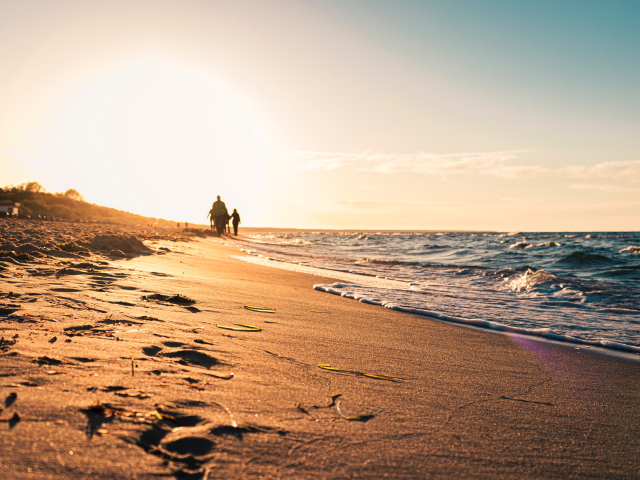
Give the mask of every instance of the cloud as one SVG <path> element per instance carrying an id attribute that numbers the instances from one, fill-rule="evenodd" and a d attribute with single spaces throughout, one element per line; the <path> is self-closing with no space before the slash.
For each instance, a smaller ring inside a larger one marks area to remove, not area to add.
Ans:
<path id="1" fill-rule="evenodd" d="M 584 184 L 571 184 L 570 187 L 571 189 L 584 190 L 596 190 L 609 193 L 623 193 L 630 192 L 628 193 L 640 192 L 640 189 L 636 188 L 631 188 L 612 185 L 585 184 Z"/>
<path id="2" fill-rule="evenodd" d="M 418 208 L 433 206 L 437 206 L 441 207 L 446 206 L 462 205 L 462 202 L 433 202 L 411 201 L 377 200 L 336 200 L 332 202 L 340 207 L 352 210 L 373 210 L 384 211 L 405 209 Z"/>
<path id="3" fill-rule="evenodd" d="M 366 171 L 382 173 L 456 174 L 471 173 L 481 173 L 504 168 L 507 162 L 517 158 L 517 153 L 525 152 L 523 149 L 519 151 L 507 151 L 440 155 L 421 152 L 414 154 L 387 154 L 376 152 L 366 152 L 359 154 L 327 153 L 323 152 L 297 152 L 293 153 L 298 157 L 298 167 L 304 170 L 334 170 L 340 168 L 349 168 L 359 171 Z"/>
<path id="4" fill-rule="evenodd" d="M 604 179 L 623 180 L 640 184 L 640 160 L 604 162 L 589 166 L 581 165 L 571 165 L 559 167 L 552 167 L 536 165 L 514 165 L 510 163 L 518 159 L 520 155 L 531 150 L 506 150 L 489 152 L 450 154 L 443 155 L 420 152 L 413 154 L 388 154 L 377 152 L 365 152 L 358 154 L 318 152 L 288 152 L 294 155 L 298 168 L 306 171 L 346 169 L 365 172 L 375 172 L 384 174 L 409 173 L 440 176 L 467 174 L 512 178 L 554 177 L 580 179 Z"/>

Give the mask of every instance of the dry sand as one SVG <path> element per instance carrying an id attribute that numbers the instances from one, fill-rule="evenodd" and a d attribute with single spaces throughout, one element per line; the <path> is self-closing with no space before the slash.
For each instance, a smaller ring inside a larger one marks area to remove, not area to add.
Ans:
<path id="1" fill-rule="evenodd" d="M 0 250 L 6 266 L 0 273 L 0 373 L 0 479 L 286 478 L 291 479 L 380 478 L 638 478 L 640 474 L 640 362 L 603 355 L 586 349 L 465 328 L 360 303 L 312 290 L 315 283 L 332 283 L 332 279 L 249 264 L 230 257 L 239 253 L 210 238 L 180 243 L 171 231 L 5 220 L 0 222 Z M 358 372 L 403 378 L 386 379 L 320 369 L 318 363 Z M 237 324 L 257 326 L 261 331 L 236 331 L 217 328 Z M 245 310 L 246 305 L 276 308 L 275 314 Z M 124 243 L 120 233 L 146 240 L 144 249 L 132 239 Z M 29 257 L 9 253 L 32 250 Z"/>

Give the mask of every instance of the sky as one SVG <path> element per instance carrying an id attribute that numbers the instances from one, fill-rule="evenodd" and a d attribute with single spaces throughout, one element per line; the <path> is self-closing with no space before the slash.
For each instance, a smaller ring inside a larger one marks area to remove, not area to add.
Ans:
<path id="1" fill-rule="evenodd" d="M 640 1 L 538 0 L 534 2 L 494 0 L 179 0 L 2 0 L 0 12 L 0 186 L 37 180 L 50 192 L 77 189 L 87 201 L 153 217 L 202 224 L 216 195 L 221 195 L 229 209 L 238 208 L 244 226 L 350 229 L 544 231 L 638 231 L 640 220 Z"/>

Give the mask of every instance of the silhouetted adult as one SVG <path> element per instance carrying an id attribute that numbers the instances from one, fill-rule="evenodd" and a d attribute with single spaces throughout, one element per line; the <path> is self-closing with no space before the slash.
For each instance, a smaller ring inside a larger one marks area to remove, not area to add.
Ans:
<path id="1" fill-rule="evenodd" d="M 213 204 L 212 208 L 214 220 L 216 231 L 219 237 L 223 233 L 226 222 L 226 217 L 228 214 L 227 209 L 225 203 L 221 200 L 218 194 L 217 199 Z"/>
<path id="2" fill-rule="evenodd" d="M 234 231 L 234 235 L 237 236 L 238 232 L 238 226 L 241 222 L 239 212 L 238 214 L 237 209 L 234 209 L 232 214 L 231 217 Z"/>

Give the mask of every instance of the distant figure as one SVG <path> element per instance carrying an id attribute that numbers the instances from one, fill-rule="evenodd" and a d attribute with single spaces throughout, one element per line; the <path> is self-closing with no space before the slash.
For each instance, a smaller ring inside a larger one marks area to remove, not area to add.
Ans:
<path id="1" fill-rule="evenodd" d="M 215 228 L 218 236 L 222 236 L 226 222 L 226 217 L 228 213 L 225 203 L 221 200 L 218 194 L 217 199 L 213 204 L 212 209 L 214 220 Z"/>
<path id="2" fill-rule="evenodd" d="M 215 209 L 211 208 L 208 213 L 207 216 L 209 219 L 210 223 L 210 227 L 211 231 L 214 231 L 214 210 Z"/>
<path id="3" fill-rule="evenodd" d="M 238 232 L 238 226 L 241 222 L 239 212 L 238 214 L 237 209 L 234 209 L 232 214 L 231 217 L 234 231 L 234 235 L 237 236 Z"/>
<path id="4" fill-rule="evenodd" d="M 229 225 L 229 221 L 230 221 L 232 217 L 227 212 L 225 216 L 225 221 L 226 233 L 230 234 L 231 232 L 230 226 Z"/>
<path id="5" fill-rule="evenodd" d="M 180 224 L 181 223 L 177 222 L 177 228 L 180 229 Z"/>
<path id="6" fill-rule="evenodd" d="M 185 229 L 189 228 L 188 227 L 188 222 L 185 222 Z"/>

